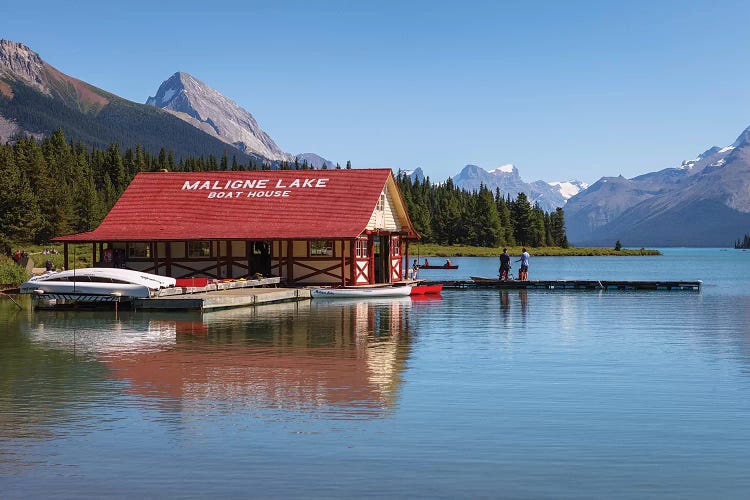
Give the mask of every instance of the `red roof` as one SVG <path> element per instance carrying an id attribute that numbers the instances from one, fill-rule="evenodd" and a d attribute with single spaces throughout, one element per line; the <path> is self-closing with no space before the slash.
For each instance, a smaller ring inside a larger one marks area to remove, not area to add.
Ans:
<path id="1" fill-rule="evenodd" d="M 90 232 L 58 237 L 56 241 L 140 241 L 206 239 L 335 239 L 356 237 L 365 230 L 384 188 L 388 185 L 404 232 L 417 237 L 390 169 L 236 171 L 208 172 L 163 172 L 141 173 L 136 176 L 98 228 Z"/>

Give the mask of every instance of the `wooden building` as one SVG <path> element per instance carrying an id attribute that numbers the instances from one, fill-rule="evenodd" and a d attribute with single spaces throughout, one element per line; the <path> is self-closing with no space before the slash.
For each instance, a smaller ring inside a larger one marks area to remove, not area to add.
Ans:
<path id="1" fill-rule="evenodd" d="M 242 278 L 258 274 L 281 277 L 289 285 L 360 285 L 401 281 L 405 276 L 404 261 L 408 262 L 408 242 L 419 237 L 409 218 L 404 201 L 390 169 L 354 169 L 350 170 L 297 170 L 196 172 L 154 172 L 138 174 L 99 226 L 94 231 L 55 238 L 64 243 L 65 268 L 69 267 L 69 244 L 90 243 L 95 265 L 121 267 L 174 277 Z"/>

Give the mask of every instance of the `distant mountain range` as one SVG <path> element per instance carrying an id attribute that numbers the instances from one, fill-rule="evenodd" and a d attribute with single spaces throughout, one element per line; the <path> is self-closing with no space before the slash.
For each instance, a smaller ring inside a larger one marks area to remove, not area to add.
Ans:
<path id="1" fill-rule="evenodd" d="M 738 238 L 750 231 L 750 128 L 747 128 L 732 145 L 725 147 L 712 147 L 693 160 L 684 162 L 678 168 L 670 168 L 629 179 L 622 177 L 603 177 L 586 190 L 571 198 L 565 208 L 568 241 L 580 246 L 612 246 L 619 239 L 624 246 L 730 246 Z"/>
<path id="2" fill-rule="evenodd" d="M 514 165 L 508 164 L 489 171 L 475 165 L 467 165 L 456 175 L 451 178 L 453 182 L 457 187 L 470 191 L 478 190 L 482 184 L 493 192 L 497 189 L 505 196 L 509 195 L 514 200 L 521 191 L 527 196 L 532 204 L 538 203 L 543 210 L 549 212 L 565 205 L 568 199 L 587 188 L 587 184 L 579 180 L 546 182 L 541 180 L 527 183 L 521 179 L 518 169 Z M 423 180 L 425 176 L 421 168 L 403 172 L 415 179 Z"/>
<path id="3" fill-rule="evenodd" d="M 155 96 L 148 98 L 147 105 L 132 102 L 65 74 L 50 65 L 28 47 L 18 42 L 0 40 L 0 143 L 21 135 L 29 135 L 40 138 L 62 127 L 68 139 L 103 148 L 118 142 L 124 148 L 139 145 L 156 155 L 162 147 L 173 152 L 178 157 L 213 155 L 220 158 L 224 153 L 246 164 L 251 163 L 277 165 L 280 161 L 294 163 L 295 155 L 283 152 L 259 126 L 253 116 L 234 102 L 190 75 L 178 72 L 161 84 Z M 313 153 L 306 153 L 298 156 L 300 162 L 306 161 L 310 165 L 332 167 L 333 163 Z"/>
<path id="4" fill-rule="evenodd" d="M 177 158 L 191 156 L 235 156 L 239 162 L 278 166 L 279 162 L 304 163 L 313 168 L 336 168 L 334 163 L 314 153 L 292 154 L 284 152 L 260 127 L 252 115 L 233 101 L 187 73 L 175 73 L 160 85 L 155 95 L 142 104 L 132 102 L 63 73 L 50 65 L 24 44 L 0 39 L 0 142 L 4 143 L 22 134 L 40 138 L 62 127 L 68 139 L 103 148 L 117 142 L 124 148 L 140 145 L 155 155 L 162 147 L 173 152 Z M 504 165 L 488 171 L 474 165 L 467 165 L 452 179 L 456 186 L 469 190 L 479 189 L 480 184 L 514 198 L 522 191 L 547 212 L 564 205 L 568 240 L 577 246 L 611 246 L 619 239 L 624 246 L 727 246 L 750 231 L 750 131 L 748 127 L 731 146 L 711 148 L 682 165 L 628 179 L 621 177 L 604 177 L 589 187 L 580 181 L 548 182 L 543 181 L 525 182 L 514 165 Z M 421 167 L 407 173 L 415 178 L 425 178 Z"/>
<path id="5" fill-rule="evenodd" d="M 0 39 L 0 141 L 5 142 L 19 135 L 45 136 L 62 127 L 68 139 L 103 148 L 118 142 L 124 148 L 140 145 L 153 154 L 157 154 L 162 147 L 172 150 L 177 157 L 209 155 L 221 156 L 228 149 L 225 143 L 163 110 L 129 101 L 65 74 L 48 64 L 24 44 Z M 237 159 L 245 163 L 266 161 L 261 155 L 235 150 Z"/>

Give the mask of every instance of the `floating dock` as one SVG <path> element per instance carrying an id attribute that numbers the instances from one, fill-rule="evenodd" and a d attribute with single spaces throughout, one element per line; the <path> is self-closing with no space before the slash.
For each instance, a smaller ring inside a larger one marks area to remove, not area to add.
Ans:
<path id="1" fill-rule="evenodd" d="M 253 288 L 247 287 L 194 293 L 187 295 L 169 295 L 146 299 L 134 299 L 135 310 L 194 310 L 207 311 L 260 305 L 280 302 L 310 300 L 310 291 L 306 289 L 276 288 Z"/>
<path id="2" fill-rule="evenodd" d="M 701 291 L 702 281 L 628 281 L 606 280 L 529 280 L 525 281 L 517 280 L 503 280 L 487 278 L 474 278 L 470 280 L 460 280 L 433 282 L 427 281 L 426 284 L 441 283 L 445 289 L 503 289 L 507 290 L 526 289 L 569 290 L 626 290 L 633 291 L 637 290 L 652 291 Z"/>

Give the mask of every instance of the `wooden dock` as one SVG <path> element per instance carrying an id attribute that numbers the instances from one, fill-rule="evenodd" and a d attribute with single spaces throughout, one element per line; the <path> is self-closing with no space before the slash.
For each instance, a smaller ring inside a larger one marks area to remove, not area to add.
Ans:
<path id="1" fill-rule="evenodd" d="M 266 304 L 293 301 L 310 300 L 310 291 L 306 289 L 288 288 L 254 288 L 246 287 L 221 290 L 200 292 L 190 294 L 174 295 L 167 295 L 149 299 L 135 299 L 134 304 L 135 310 L 191 310 L 208 311 L 241 307 L 256 306 Z"/>
<path id="2" fill-rule="evenodd" d="M 634 291 L 638 290 L 651 291 L 701 291 L 702 281 L 630 281 L 608 280 L 530 280 L 526 281 L 514 280 L 503 281 L 498 279 L 482 278 L 474 278 L 470 280 L 460 280 L 435 282 L 427 281 L 426 284 L 433 284 L 442 283 L 444 289 L 503 289 L 507 290 L 526 289 L 569 290 L 625 290 Z"/>

